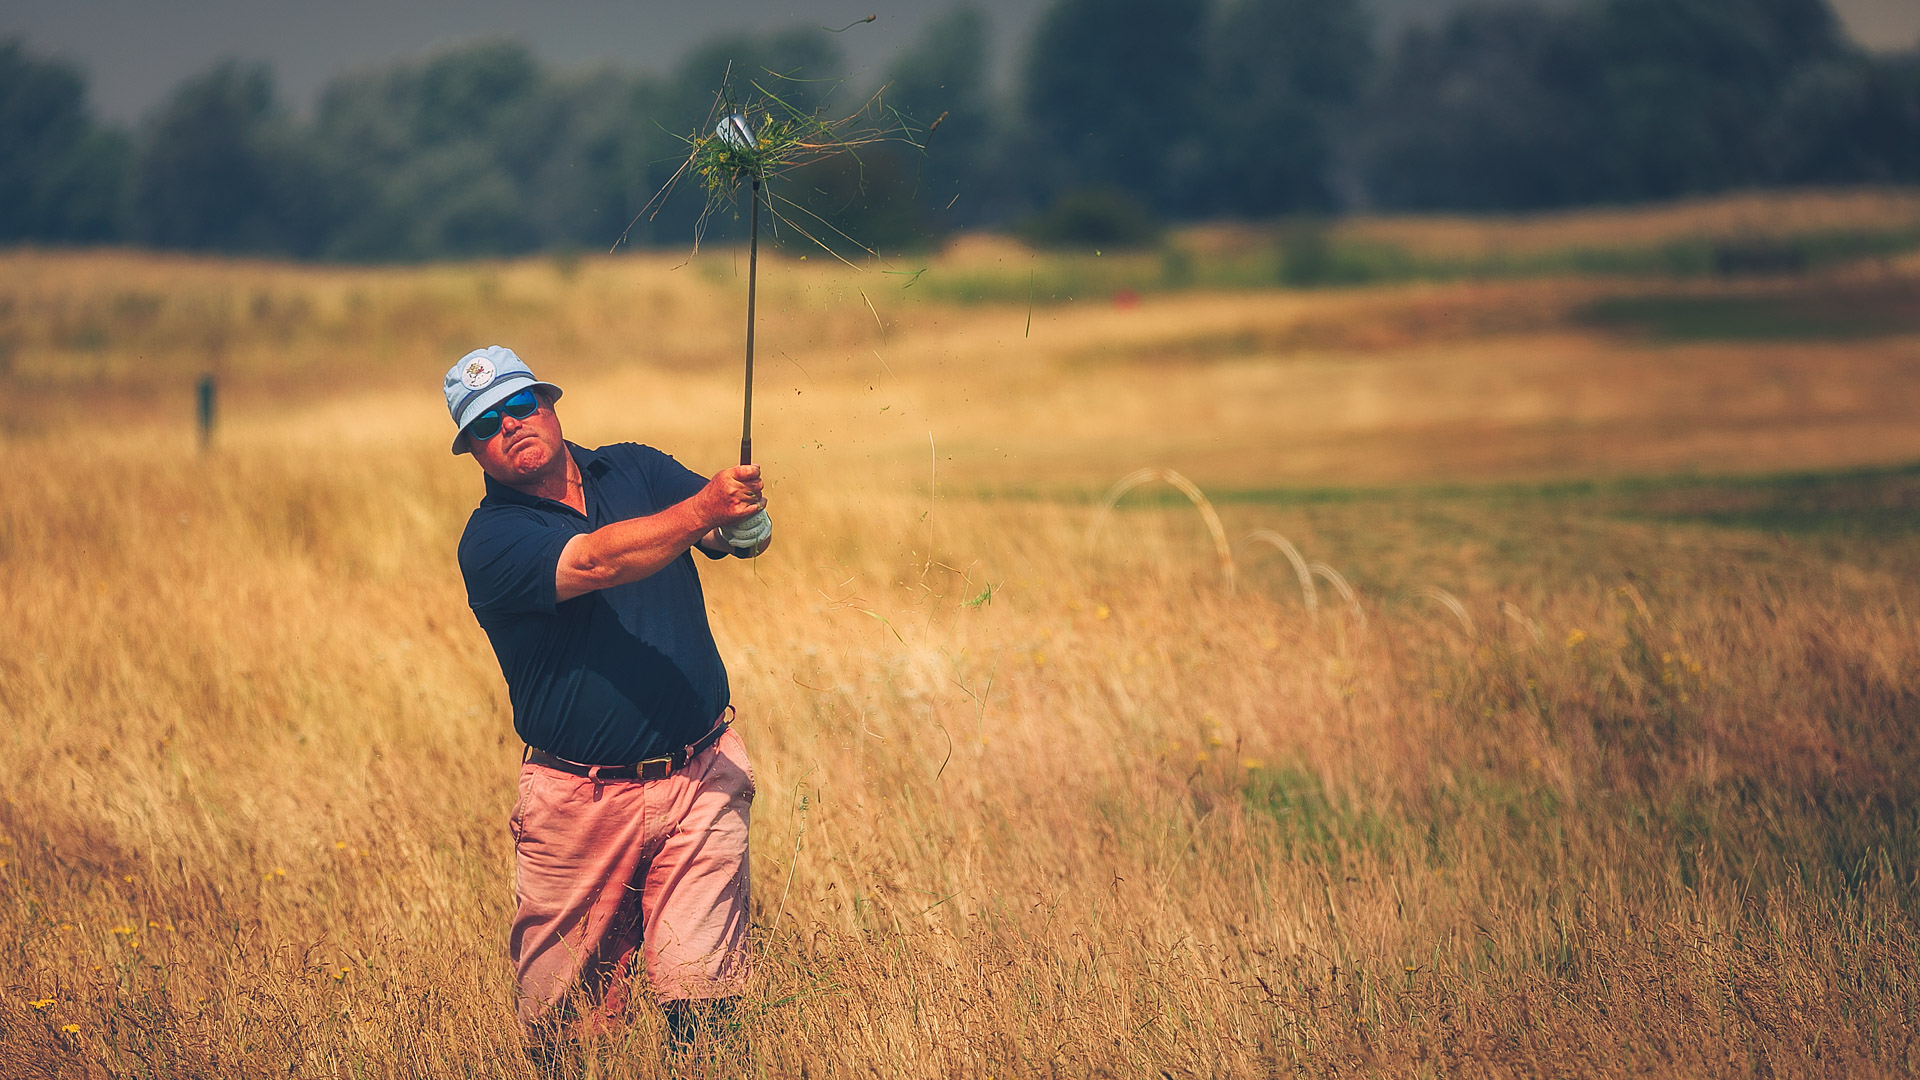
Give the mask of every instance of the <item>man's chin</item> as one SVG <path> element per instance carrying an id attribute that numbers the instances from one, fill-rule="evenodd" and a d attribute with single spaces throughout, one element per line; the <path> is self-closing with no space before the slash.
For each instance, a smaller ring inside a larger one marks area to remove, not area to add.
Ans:
<path id="1" fill-rule="evenodd" d="M 545 447 L 537 443 L 530 443 L 513 449 L 505 456 L 505 463 L 508 469 L 516 475 L 528 479 L 537 477 L 545 472 L 551 465 L 554 459 L 552 453 Z"/>

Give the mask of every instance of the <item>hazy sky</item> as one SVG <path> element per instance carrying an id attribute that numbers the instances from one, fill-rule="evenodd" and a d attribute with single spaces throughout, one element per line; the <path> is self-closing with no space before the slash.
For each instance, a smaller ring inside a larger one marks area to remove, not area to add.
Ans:
<path id="1" fill-rule="evenodd" d="M 715 34 L 738 29 L 766 30 L 792 26 L 839 27 L 872 13 L 880 18 L 833 36 L 855 68 L 878 75 L 895 51 L 911 43 L 933 17 L 949 6 L 942 0 L 700 0 L 694 3 L 602 0 L 333 0 L 326 3 L 285 0 L 11 0 L 0 5 L 0 36 L 20 36 L 32 50 L 74 60 L 87 74 L 95 106 L 105 117 L 134 120 L 184 78 L 225 56 L 270 63 L 285 100 L 304 107 L 334 74 L 425 54 L 447 44 L 491 35 L 524 39 L 545 62 L 564 67 L 609 62 L 631 70 L 664 71 L 689 48 Z M 1896 49 L 1920 45 L 1920 0 L 1832 0 L 1856 38 L 1872 49 Z M 974 0 L 991 18 L 999 48 L 997 78 L 1011 70 L 1045 0 Z M 1453 8 L 1460 0 L 1373 0 L 1385 23 L 1393 25 Z"/>

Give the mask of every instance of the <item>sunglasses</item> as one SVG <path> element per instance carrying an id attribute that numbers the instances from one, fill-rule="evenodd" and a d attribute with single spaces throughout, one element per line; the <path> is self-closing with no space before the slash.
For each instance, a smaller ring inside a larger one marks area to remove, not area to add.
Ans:
<path id="1" fill-rule="evenodd" d="M 503 415 L 522 420 L 531 417 L 540 407 L 539 399 L 532 390 L 524 390 L 506 399 L 478 416 L 465 430 L 470 439 L 479 442 L 485 442 L 496 436 L 501 431 Z"/>

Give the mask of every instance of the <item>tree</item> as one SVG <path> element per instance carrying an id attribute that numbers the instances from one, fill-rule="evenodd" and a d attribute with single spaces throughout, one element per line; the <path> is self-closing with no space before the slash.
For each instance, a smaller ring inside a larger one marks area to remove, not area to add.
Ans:
<path id="1" fill-rule="evenodd" d="M 0 241 L 98 241 L 116 238 L 122 229 L 122 195 L 125 179 L 128 140 L 118 132 L 97 127 L 88 110 L 82 76 L 68 64 L 38 59 L 28 54 L 19 40 L 0 41 Z"/>
<path id="2" fill-rule="evenodd" d="M 1034 137 L 1031 188 L 1044 200 L 1071 188 L 1112 188 L 1127 192 L 1163 211 L 1178 209 L 1176 178 L 1192 171 L 1183 161 L 1198 152 L 1200 120 L 1197 110 L 1207 14 L 1206 0 L 1057 0 L 1042 17 L 1031 48 L 1023 89 L 1023 116 Z"/>
<path id="3" fill-rule="evenodd" d="M 543 86 L 546 77 L 526 45 L 518 41 L 483 41 L 438 54 L 413 73 L 415 99 L 412 120 L 414 139 L 425 145 L 497 140 L 524 120 L 526 108 Z"/>
<path id="4" fill-rule="evenodd" d="M 648 88 L 609 70 L 551 81 L 533 102 L 527 126 L 513 137 L 508 159 L 516 160 L 532 221 L 543 245 L 607 250 L 645 203 L 649 153 L 668 154 L 679 144 L 645 122 Z"/>
<path id="5" fill-rule="evenodd" d="M 676 65 L 672 82 L 678 93 L 670 105 L 672 115 L 661 119 L 687 125 L 687 134 L 709 114 L 722 84 L 738 101 L 757 96 L 756 88 L 778 96 L 801 112 L 829 107 L 845 76 L 845 63 L 840 51 L 811 24 L 763 34 L 728 34 L 705 41 Z M 681 128 L 669 124 L 670 129 L 680 133 Z"/>
<path id="6" fill-rule="evenodd" d="M 1619 197 L 1666 198 L 1761 181 L 1767 172 L 1760 137 L 1779 107 L 1786 90 L 1808 66 L 1840 59 L 1849 52 L 1828 0 L 1604 0 L 1589 25 L 1604 66 L 1604 100 L 1612 128 L 1612 151 L 1620 175 Z"/>
<path id="7" fill-rule="evenodd" d="M 1195 163 L 1196 174 L 1184 180 L 1195 208 L 1250 216 L 1330 208 L 1334 201 L 1330 180 L 1336 144 L 1336 126 L 1360 97 L 1373 57 L 1370 23 L 1356 0 L 1238 0 L 1219 17 L 1210 35 L 1208 54 L 1208 96 L 1203 112 L 1208 134 L 1205 151 Z"/>
<path id="8" fill-rule="evenodd" d="M 1379 205 L 1408 208 L 1523 209 L 1565 205 L 1611 197 L 1619 189 L 1603 96 L 1606 87 L 1604 61 L 1581 19 L 1529 6 L 1463 9 L 1437 28 L 1412 27 L 1400 42 L 1370 102 L 1359 150 L 1366 190 Z"/>
<path id="9" fill-rule="evenodd" d="M 1414 30 L 1403 39 L 1375 101 L 1365 155 L 1368 189 L 1382 204 L 1411 207 L 1526 208 L 1587 202 L 1668 198 L 1793 178 L 1838 181 L 1900 175 L 1888 162 L 1908 160 L 1900 85 L 1846 44 L 1827 0 L 1596 0 L 1565 12 L 1510 7 L 1461 10 L 1438 30 Z"/>
<path id="10" fill-rule="evenodd" d="M 883 101 L 911 124 L 924 144 L 924 157 L 917 163 L 916 200 L 934 221 L 957 223 L 975 220 L 993 204 L 990 195 L 982 190 L 992 149 L 993 119 L 988 83 L 988 20 L 978 7 L 960 3 L 935 20 L 912 47 L 900 55 L 888 72 Z"/>
<path id="11" fill-rule="evenodd" d="M 1920 183 L 1920 51 L 1884 57 L 1854 55 L 1806 66 L 1785 89 L 1779 109 L 1763 134 L 1762 151 L 1770 180 L 1788 183 Z"/>
<path id="12" fill-rule="evenodd" d="M 182 85 L 144 126 L 134 159 L 131 184 L 133 231 L 138 240 L 159 247 L 304 255 L 316 253 L 330 224 L 325 180 L 276 107 L 271 77 L 266 69 L 225 62 Z"/>
<path id="13" fill-rule="evenodd" d="M 858 104 L 835 100 L 846 73 L 841 52 L 812 25 L 762 35 L 732 34 L 709 40 L 682 59 L 669 80 L 652 95 L 639 121 L 653 133 L 646 180 L 648 194 L 664 189 L 687 156 L 686 137 L 710 134 L 723 90 L 736 105 L 770 93 L 802 112 L 831 111 L 836 105 L 856 108 Z M 635 243 L 692 243 L 706 200 L 698 184 L 682 177 L 664 203 L 635 225 L 632 238 Z M 717 215 L 705 223 L 713 239 L 746 234 L 744 211 L 738 218 Z M 757 127 L 762 118 L 749 119 Z"/>
<path id="14" fill-rule="evenodd" d="M 346 207 L 325 247 L 330 256 L 352 258 L 416 258 L 519 253 L 540 247 L 544 240 L 524 190 L 527 177 L 542 164 L 541 144 L 554 135 L 537 103 L 547 88 L 546 77 L 526 47 L 514 42 L 482 41 L 441 53 L 425 60 L 334 81 L 323 93 L 312 136 L 316 152 L 328 165 Z"/>

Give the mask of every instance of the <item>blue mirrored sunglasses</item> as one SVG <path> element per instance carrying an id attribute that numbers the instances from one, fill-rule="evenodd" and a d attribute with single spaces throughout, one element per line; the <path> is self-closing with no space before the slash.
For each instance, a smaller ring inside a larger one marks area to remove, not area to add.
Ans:
<path id="1" fill-rule="evenodd" d="M 529 418 L 540 408 L 540 402 L 535 393 L 529 389 L 517 393 L 479 415 L 465 430 L 469 438 L 478 442 L 484 442 L 496 436 L 501 430 L 503 415 L 522 420 Z"/>

